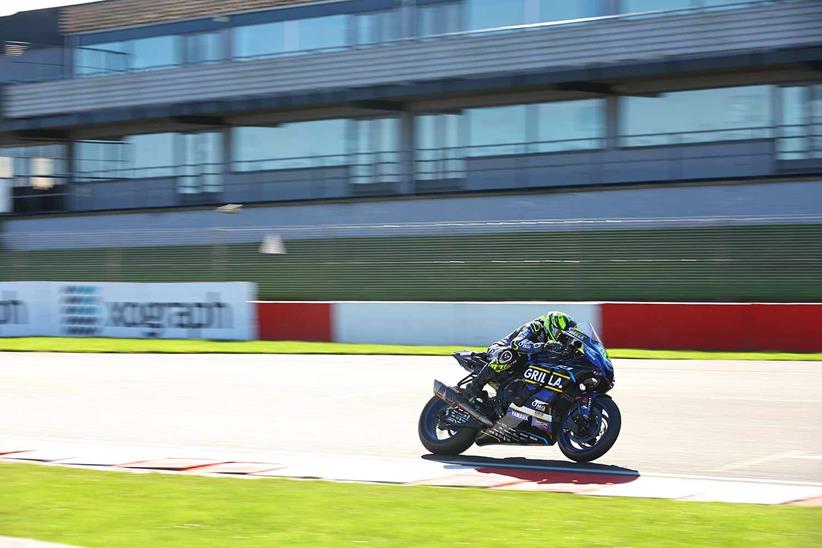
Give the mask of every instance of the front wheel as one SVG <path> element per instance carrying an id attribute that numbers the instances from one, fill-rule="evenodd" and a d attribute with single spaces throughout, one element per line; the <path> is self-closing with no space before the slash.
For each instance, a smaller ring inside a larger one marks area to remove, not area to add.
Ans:
<path id="1" fill-rule="evenodd" d="M 419 420 L 418 431 L 420 439 L 424 447 L 433 454 L 454 456 L 464 452 L 473 444 L 478 430 L 473 427 L 459 427 L 446 425 L 446 411 L 449 407 L 447 403 L 435 396 L 427 403 L 422 412 Z"/>
<path id="2" fill-rule="evenodd" d="M 621 415 L 617 405 L 609 396 L 599 396 L 591 402 L 590 410 L 587 417 L 583 414 L 579 404 L 575 404 L 568 412 L 562 421 L 558 438 L 558 444 L 563 454 L 570 459 L 579 462 L 589 462 L 599 458 L 609 451 L 616 441 L 621 428 Z"/>

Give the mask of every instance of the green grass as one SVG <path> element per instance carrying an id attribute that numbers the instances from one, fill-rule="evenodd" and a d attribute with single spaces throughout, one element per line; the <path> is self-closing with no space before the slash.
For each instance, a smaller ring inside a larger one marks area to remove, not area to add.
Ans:
<path id="1" fill-rule="evenodd" d="M 33 465 L 0 464 L 0 535 L 24 537 L 85 546 L 160 546 L 164 547 L 283 546 L 509 546 L 538 545 L 563 546 L 740 546 L 816 547 L 822 545 L 822 512 L 819 508 L 720 504 L 647 499 L 614 499 L 557 494 L 338 483 L 268 479 L 252 481 L 172 475 L 93 471 Z"/>
<path id="2" fill-rule="evenodd" d="M 17 352 L 125 353 L 153 353 L 296 354 L 404 355 L 443 356 L 468 347 L 460 346 L 418 346 L 371 344 L 353 344 L 318 342 L 268 341 L 233 342 L 200 340 L 82 338 L 32 337 L 28 338 L 0 338 L 0 351 Z M 710 352 L 675 350 L 647 350 L 615 349 L 608 352 L 614 358 L 660 359 L 739 360 L 771 360 L 822 361 L 822 353 L 730 352 Z"/>

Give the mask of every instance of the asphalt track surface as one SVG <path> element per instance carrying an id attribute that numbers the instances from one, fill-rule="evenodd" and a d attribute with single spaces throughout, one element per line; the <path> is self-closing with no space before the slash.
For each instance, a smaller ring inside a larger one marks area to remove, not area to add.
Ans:
<path id="1" fill-rule="evenodd" d="M 450 383 L 459 379 L 463 370 L 448 357 L 228 355 L 103 355 L 0 353 L 0 444 L 5 439 L 52 440 L 190 448 L 191 457 L 201 450 L 271 451 L 313 455 L 419 458 L 426 454 L 417 437 L 417 418 L 430 393 L 434 377 Z M 787 362 L 615 360 L 617 384 L 611 394 L 622 409 L 623 429 L 616 446 L 597 463 L 647 474 L 742 478 L 821 483 L 822 474 L 822 363 Z M 493 446 L 470 448 L 466 455 L 497 463 L 554 466 L 570 466 L 557 448 Z"/>

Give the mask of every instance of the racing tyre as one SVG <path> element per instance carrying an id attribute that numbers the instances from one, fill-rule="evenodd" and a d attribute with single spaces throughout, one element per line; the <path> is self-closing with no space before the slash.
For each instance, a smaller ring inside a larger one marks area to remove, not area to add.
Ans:
<path id="1" fill-rule="evenodd" d="M 609 396 L 598 396 L 591 404 L 590 420 L 584 419 L 581 414 L 578 404 L 573 406 L 562 420 L 558 437 L 558 444 L 563 454 L 570 459 L 577 462 L 589 462 L 599 458 L 609 451 L 616 441 L 621 430 L 621 415 L 617 405 Z"/>
<path id="2" fill-rule="evenodd" d="M 474 442 L 478 429 L 473 427 L 462 427 L 455 429 L 440 429 L 442 416 L 448 407 L 447 403 L 435 396 L 431 398 L 422 411 L 418 425 L 419 437 L 424 447 L 433 454 L 454 456 L 460 454 L 469 448 Z"/>

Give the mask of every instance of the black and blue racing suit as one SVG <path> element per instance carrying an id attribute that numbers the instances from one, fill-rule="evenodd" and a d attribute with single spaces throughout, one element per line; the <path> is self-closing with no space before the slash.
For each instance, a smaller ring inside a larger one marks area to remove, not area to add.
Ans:
<path id="1" fill-rule="evenodd" d="M 489 362 L 466 387 L 467 395 L 471 397 L 476 397 L 485 385 L 497 374 L 507 370 L 518 363 L 523 355 L 528 356 L 536 354 L 544 355 L 546 358 L 559 357 L 565 354 L 567 350 L 566 346 L 556 340 L 556 336 L 545 326 L 549 324 L 551 315 L 538 317 L 518 328 L 502 339 L 494 343 L 488 348 Z"/>

